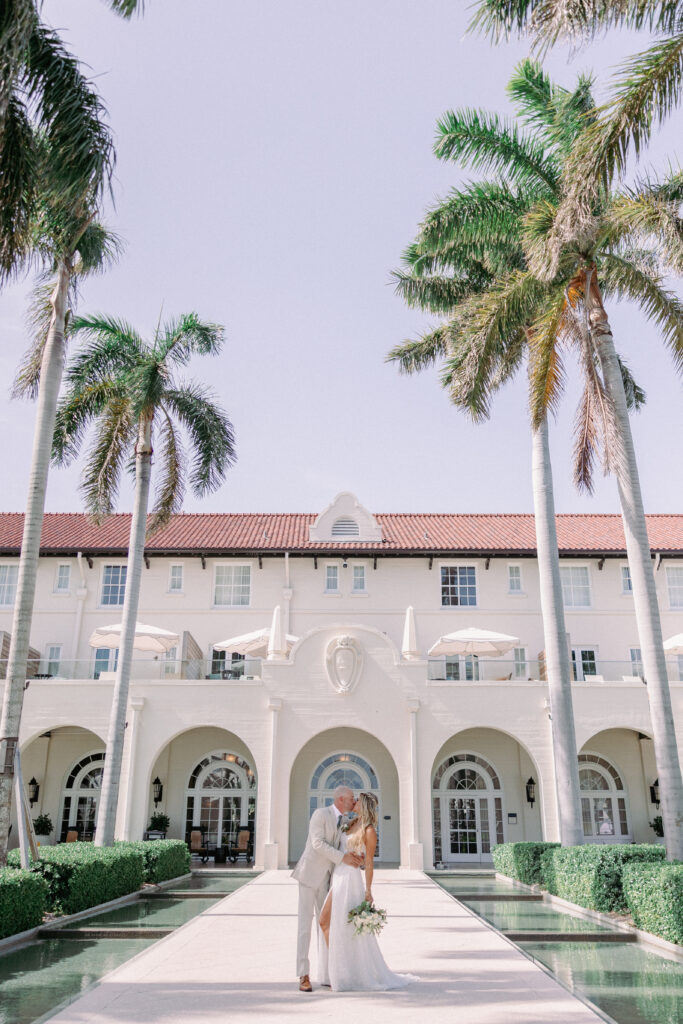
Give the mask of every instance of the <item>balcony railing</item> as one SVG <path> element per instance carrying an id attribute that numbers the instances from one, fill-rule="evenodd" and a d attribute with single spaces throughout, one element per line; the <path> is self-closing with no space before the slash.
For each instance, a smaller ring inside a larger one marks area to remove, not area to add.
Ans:
<path id="1" fill-rule="evenodd" d="M 542 661 L 530 659 L 523 662 L 472 656 L 455 658 L 429 658 L 427 675 L 428 681 L 455 682 L 516 682 L 546 679 L 546 668 Z M 610 661 L 597 659 L 588 663 L 573 664 L 572 671 L 574 682 L 600 683 L 608 681 L 646 682 L 641 666 L 630 661 Z M 683 667 L 676 658 L 668 658 L 667 664 L 669 682 L 683 681 Z"/>
<path id="2" fill-rule="evenodd" d="M 161 657 L 132 659 L 131 668 L 131 680 L 183 680 L 250 681 L 261 677 L 261 660 L 251 658 L 226 664 L 210 659 L 169 660 Z M 108 664 L 94 663 L 92 659 L 71 661 L 45 662 L 30 667 L 28 678 L 38 680 L 60 680 L 107 679 L 114 677 L 116 666 L 113 657 Z M 7 662 L 0 660 L 0 679 L 6 676 Z"/>

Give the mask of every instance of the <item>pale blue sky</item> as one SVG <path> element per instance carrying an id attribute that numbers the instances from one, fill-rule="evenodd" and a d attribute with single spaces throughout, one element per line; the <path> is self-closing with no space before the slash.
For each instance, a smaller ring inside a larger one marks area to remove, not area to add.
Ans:
<path id="1" fill-rule="evenodd" d="M 449 405 L 434 373 L 405 379 L 383 361 L 386 351 L 430 322 L 395 297 L 388 278 L 428 204 L 462 178 L 430 153 L 436 118 L 448 108 L 471 105 L 506 111 L 505 82 L 527 46 L 519 42 L 494 49 L 482 38 L 465 35 L 469 6 L 461 0 L 259 0 L 148 0 L 145 18 L 123 23 L 95 0 L 45 0 L 44 14 L 91 69 L 111 114 L 118 150 L 116 209 L 106 219 L 126 240 L 126 251 L 116 269 L 85 287 L 79 310 L 108 312 L 129 319 L 142 331 L 152 331 L 160 315 L 192 310 L 226 325 L 228 341 L 219 359 L 195 363 L 191 371 L 212 384 L 236 425 L 239 460 L 221 491 L 200 503 L 188 495 L 186 511 L 320 511 L 339 490 L 353 490 L 372 511 L 531 511 L 529 440 L 523 379 L 499 396 L 490 424 L 475 427 Z M 618 346 L 648 393 L 650 403 L 633 421 L 647 511 L 681 511 L 683 457 L 680 385 L 656 335 L 633 310 L 621 307 L 611 315 Z M 5 442 L 0 511 L 22 510 L 33 431 L 33 407 L 9 400 L 3 387 L 0 414 Z M 552 438 L 557 511 L 618 511 L 615 481 L 599 479 L 594 499 L 577 496 L 570 479 L 571 426 L 577 397 L 572 383 Z M 580 69 L 595 68 L 603 91 L 614 64 L 646 42 L 642 37 L 620 35 L 601 41 L 571 61 L 559 50 L 546 63 L 559 81 L 570 86 Z M 24 314 L 28 284 L 22 281 L 0 299 L 1 379 L 8 382 L 25 343 Z M 77 470 L 52 471 L 47 510 L 80 510 Z M 651 164 L 663 168 L 681 132 L 679 112 L 651 150 Z M 119 510 L 131 505 L 125 492 Z"/>

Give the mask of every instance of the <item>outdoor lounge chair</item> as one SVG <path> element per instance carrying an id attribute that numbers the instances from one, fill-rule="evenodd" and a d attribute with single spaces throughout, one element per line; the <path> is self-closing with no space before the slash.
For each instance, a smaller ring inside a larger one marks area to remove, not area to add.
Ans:
<path id="1" fill-rule="evenodd" d="M 65 839 L 66 843 L 74 842 L 78 841 L 78 832 L 75 830 L 68 830 Z"/>
<path id="2" fill-rule="evenodd" d="M 238 833 L 236 842 L 230 845 L 228 853 L 228 858 L 231 863 L 236 863 L 238 857 L 244 855 L 247 864 L 250 864 L 253 856 L 253 847 L 252 834 L 249 829 L 241 829 Z"/>
<path id="3" fill-rule="evenodd" d="M 200 857 L 202 863 L 206 863 L 209 858 L 209 851 L 205 844 L 204 837 L 200 830 L 192 830 L 190 833 L 190 839 L 189 846 L 191 857 L 196 856 Z"/>

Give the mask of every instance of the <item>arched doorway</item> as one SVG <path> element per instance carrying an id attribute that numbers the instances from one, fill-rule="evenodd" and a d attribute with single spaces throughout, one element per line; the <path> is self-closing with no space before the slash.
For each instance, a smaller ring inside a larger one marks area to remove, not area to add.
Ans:
<path id="1" fill-rule="evenodd" d="M 188 836 L 192 828 L 200 828 L 204 835 L 205 843 L 211 847 L 235 843 L 240 828 L 249 828 L 253 834 L 256 810 L 256 779 L 251 766 L 242 758 L 230 751 L 215 751 L 202 758 L 193 770 L 188 781 L 186 811 L 186 831 Z"/>
<path id="2" fill-rule="evenodd" d="M 290 779 L 290 826 L 289 859 L 292 863 L 297 861 L 305 845 L 309 820 L 313 811 L 332 802 L 334 787 L 347 784 L 355 793 L 366 790 L 375 794 L 379 802 L 379 837 L 377 858 L 383 864 L 397 864 L 400 860 L 400 845 L 398 775 L 393 758 L 384 745 L 372 735 L 358 729 L 342 727 L 325 731 L 312 738 L 299 752 L 294 762 Z"/>
<path id="3" fill-rule="evenodd" d="M 78 761 L 71 769 L 66 778 L 62 794 L 60 812 L 59 842 L 64 842 L 69 832 L 76 832 L 80 841 L 92 841 L 95 833 L 105 755 L 104 751 L 94 751 Z"/>
<path id="4" fill-rule="evenodd" d="M 604 757 L 595 753 L 585 752 L 578 755 L 579 769 L 579 782 L 584 836 L 588 842 L 597 843 L 631 842 L 632 836 L 630 831 L 626 791 L 620 774 L 612 763 Z"/>
<path id="5" fill-rule="evenodd" d="M 504 842 L 503 819 L 503 797 L 499 777 L 493 766 L 481 756 L 470 752 L 457 752 L 439 764 L 432 780 L 433 833 L 435 863 L 490 861 L 492 845 Z"/>

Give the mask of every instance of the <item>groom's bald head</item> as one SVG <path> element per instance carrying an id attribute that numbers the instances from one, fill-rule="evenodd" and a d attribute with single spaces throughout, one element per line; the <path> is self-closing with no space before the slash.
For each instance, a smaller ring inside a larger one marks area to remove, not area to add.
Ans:
<path id="1" fill-rule="evenodd" d="M 353 792 L 349 787 L 343 786 L 337 786 L 334 791 L 334 804 L 341 813 L 348 813 L 352 808 L 355 801 Z"/>

